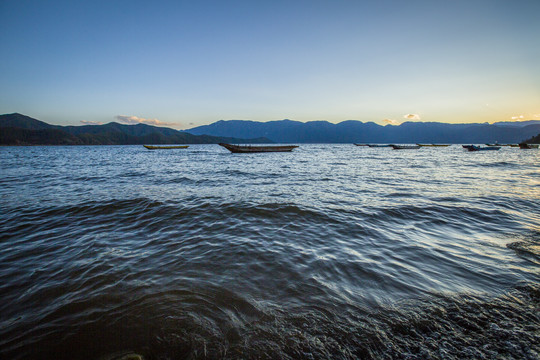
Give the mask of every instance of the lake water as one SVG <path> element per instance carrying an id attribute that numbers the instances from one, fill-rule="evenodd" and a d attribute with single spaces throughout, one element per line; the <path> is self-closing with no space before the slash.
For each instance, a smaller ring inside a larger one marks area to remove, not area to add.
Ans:
<path id="1" fill-rule="evenodd" d="M 140 146 L 0 147 L 0 358 L 5 359 L 197 359 L 265 359 L 492 358 L 539 359 L 540 349 L 540 151 L 504 147 L 499 151 L 468 153 L 459 146 L 410 150 L 358 147 L 352 145 L 302 144 L 291 153 L 232 154 L 217 145 L 193 145 L 186 149 L 151 151 Z"/>

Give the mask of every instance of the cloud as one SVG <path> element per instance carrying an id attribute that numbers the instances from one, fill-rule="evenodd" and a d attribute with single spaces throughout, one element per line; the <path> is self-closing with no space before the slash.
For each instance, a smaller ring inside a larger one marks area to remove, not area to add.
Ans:
<path id="1" fill-rule="evenodd" d="M 182 125 L 178 123 L 174 123 L 164 122 L 157 119 L 152 119 L 140 118 L 136 116 L 117 115 L 115 118 L 118 121 L 125 124 L 131 125 L 140 124 L 144 124 L 156 126 L 179 126 Z"/>
<path id="2" fill-rule="evenodd" d="M 80 122 L 85 125 L 100 125 L 104 124 L 102 122 L 92 121 L 85 120 L 81 120 Z"/>
<path id="3" fill-rule="evenodd" d="M 540 118 L 540 114 L 534 114 L 534 117 Z"/>
<path id="4" fill-rule="evenodd" d="M 517 120 L 522 119 L 525 117 L 522 115 L 518 115 L 520 116 L 512 116 L 511 119 L 513 120 Z"/>
<path id="5" fill-rule="evenodd" d="M 389 119 L 383 119 L 382 122 L 387 125 L 398 125 L 400 124 L 397 120 Z"/>
<path id="6" fill-rule="evenodd" d="M 407 114 L 403 116 L 405 119 L 412 120 L 419 120 L 421 119 L 419 115 L 417 114 Z"/>

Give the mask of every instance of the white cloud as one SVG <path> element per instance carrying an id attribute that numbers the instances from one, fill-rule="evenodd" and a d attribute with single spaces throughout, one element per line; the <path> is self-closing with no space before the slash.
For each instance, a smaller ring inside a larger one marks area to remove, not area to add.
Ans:
<path id="1" fill-rule="evenodd" d="M 144 124 L 156 126 L 179 126 L 182 125 L 178 123 L 174 123 L 164 122 L 157 119 L 152 119 L 140 118 L 136 116 L 117 115 L 115 118 L 118 121 L 122 123 L 131 125 L 140 124 Z"/>
<path id="2" fill-rule="evenodd" d="M 539 118 L 540 118 L 540 114 L 534 114 L 534 117 Z"/>
<path id="3" fill-rule="evenodd" d="M 104 124 L 102 122 L 92 121 L 85 120 L 81 120 L 80 122 L 85 125 L 100 125 Z"/>
<path id="4" fill-rule="evenodd" d="M 421 119 L 419 115 L 417 114 L 407 114 L 403 116 L 405 119 L 412 120 L 419 120 Z"/>
<path id="5" fill-rule="evenodd" d="M 400 124 L 397 120 L 389 119 L 383 119 L 382 122 L 387 125 L 398 125 Z"/>
<path id="6" fill-rule="evenodd" d="M 519 115 L 517 116 L 512 116 L 511 119 L 514 120 L 524 119 L 524 116 L 523 115 Z"/>

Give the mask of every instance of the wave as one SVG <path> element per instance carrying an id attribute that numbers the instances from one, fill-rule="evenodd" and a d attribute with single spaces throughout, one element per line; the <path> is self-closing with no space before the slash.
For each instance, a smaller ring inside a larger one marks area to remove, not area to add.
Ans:
<path id="1" fill-rule="evenodd" d="M 466 166 L 471 167 L 478 167 L 497 168 L 501 167 L 506 168 L 514 167 L 518 167 L 522 166 L 518 163 L 516 162 L 498 161 L 500 162 L 482 163 L 469 164 Z"/>
<path id="2" fill-rule="evenodd" d="M 534 231 L 529 234 L 520 236 L 521 238 L 520 240 L 509 243 L 506 246 L 510 249 L 514 250 L 517 254 L 519 256 L 529 261 L 535 265 L 540 265 L 540 231 Z"/>

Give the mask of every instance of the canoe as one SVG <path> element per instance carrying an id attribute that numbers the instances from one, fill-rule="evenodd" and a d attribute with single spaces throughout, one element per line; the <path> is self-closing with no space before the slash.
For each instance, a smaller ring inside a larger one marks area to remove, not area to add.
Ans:
<path id="1" fill-rule="evenodd" d="M 421 147 L 446 147 L 450 146 L 450 144 L 415 144 Z"/>
<path id="2" fill-rule="evenodd" d="M 466 147 L 468 151 L 480 151 L 495 150 L 499 150 L 500 148 L 500 146 L 488 146 L 482 147 L 473 145 L 465 146 L 465 145 L 462 147 Z"/>
<path id="3" fill-rule="evenodd" d="M 187 145 L 182 145 L 164 146 L 160 146 L 146 145 L 142 145 L 146 148 L 151 150 L 160 149 L 184 149 L 190 147 Z"/>
<path id="4" fill-rule="evenodd" d="M 359 146 L 370 146 L 367 144 L 362 144 L 354 143 L 354 145 Z"/>
<path id="5" fill-rule="evenodd" d="M 418 145 L 391 145 L 394 150 L 411 149 L 418 149 L 421 147 Z"/>
<path id="6" fill-rule="evenodd" d="M 369 144 L 366 146 L 371 147 L 389 147 L 392 145 L 384 144 Z"/>
<path id="7" fill-rule="evenodd" d="M 297 145 L 291 145 L 269 146 L 256 146 L 248 145 L 244 146 L 240 145 L 236 145 L 221 143 L 218 144 L 223 147 L 224 147 L 233 153 L 248 153 L 271 152 L 289 152 L 298 147 Z"/>
<path id="8" fill-rule="evenodd" d="M 539 145 L 538 144 L 534 144 L 520 143 L 519 145 L 520 149 L 538 149 L 539 147 Z"/>

